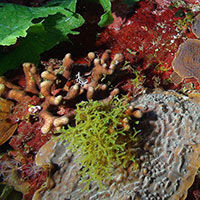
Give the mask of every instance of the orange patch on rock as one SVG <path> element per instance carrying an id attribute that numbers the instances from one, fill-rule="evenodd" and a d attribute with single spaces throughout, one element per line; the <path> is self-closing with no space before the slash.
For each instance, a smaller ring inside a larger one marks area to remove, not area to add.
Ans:
<path id="1" fill-rule="evenodd" d="M 5 142 L 9 140 L 9 139 L 14 133 L 17 128 L 17 124 L 14 124 L 14 125 L 7 121 L 8 116 L 14 104 L 11 101 L 0 98 L 0 145 L 4 144 Z"/>

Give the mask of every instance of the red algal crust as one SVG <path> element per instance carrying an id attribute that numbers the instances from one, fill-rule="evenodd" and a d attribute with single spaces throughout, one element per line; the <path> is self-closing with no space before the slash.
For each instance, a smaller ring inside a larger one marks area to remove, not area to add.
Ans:
<path id="1" fill-rule="evenodd" d="M 179 46 L 184 40 L 184 38 L 195 38 L 195 35 L 190 30 L 191 24 L 187 24 L 188 26 L 182 33 L 176 26 L 177 20 L 183 20 L 185 17 L 177 17 L 177 12 L 179 8 L 172 7 L 172 8 L 163 9 L 162 12 L 156 9 L 156 4 L 149 1 L 140 1 L 138 8 L 132 16 L 127 18 L 123 22 L 119 20 L 113 23 L 120 23 L 120 26 L 108 26 L 100 35 L 96 45 L 99 47 L 109 47 L 112 51 L 112 55 L 120 51 L 125 56 L 125 60 L 129 60 L 131 64 L 133 64 L 137 70 L 142 71 L 146 77 L 145 86 L 152 87 L 157 84 L 156 80 L 160 79 L 158 85 L 166 89 L 180 89 L 182 85 L 175 85 L 169 81 L 171 73 L 173 72 L 171 65 L 172 61 Z M 194 78 L 189 80 L 185 80 L 185 82 L 192 82 L 194 85 L 196 90 L 200 89 L 198 82 Z M 183 8 L 182 11 L 186 14 L 189 10 Z"/>

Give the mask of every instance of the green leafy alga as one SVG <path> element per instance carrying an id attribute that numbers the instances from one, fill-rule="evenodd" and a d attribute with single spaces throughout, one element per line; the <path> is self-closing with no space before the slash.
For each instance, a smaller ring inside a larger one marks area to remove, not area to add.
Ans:
<path id="1" fill-rule="evenodd" d="M 101 19 L 98 24 L 100 27 L 103 27 L 108 25 L 112 23 L 113 21 L 113 19 L 111 9 L 111 2 L 108 0 L 99 0 L 99 2 L 102 6 L 104 10 L 105 13 L 101 16 Z"/>
<path id="2" fill-rule="evenodd" d="M 141 0 L 123 0 L 123 3 L 129 5 L 127 6 L 132 6 Z"/>
<path id="3" fill-rule="evenodd" d="M 74 152 L 80 154 L 79 158 L 76 161 L 84 168 L 79 172 L 82 178 L 82 182 L 86 182 L 85 188 L 89 189 L 88 188 L 91 182 L 96 181 L 100 188 L 104 187 L 103 181 L 112 179 L 112 175 L 114 171 L 114 165 L 116 166 L 122 165 L 123 167 L 127 167 L 128 163 L 135 161 L 135 156 L 133 152 L 131 152 L 131 148 L 136 139 L 136 134 L 140 131 L 136 131 L 135 127 L 130 128 L 130 130 L 125 130 L 122 124 L 123 119 L 130 120 L 130 117 L 125 114 L 128 104 L 123 102 L 125 102 L 125 98 L 120 99 L 116 96 L 113 100 L 106 104 L 102 102 L 89 100 L 89 102 L 83 101 L 77 105 L 75 120 L 75 127 L 70 126 L 66 129 L 62 128 L 60 138 L 60 140 L 65 141 L 66 144 L 69 144 L 68 148 Z"/>
<path id="4" fill-rule="evenodd" d="M 38 23 L 36 23 L 31 22 L 35 19 L 48 17 L 50 15 L 54 15 L 58 13 L 63 14 L 66 18 L 70 12 L 59 6 L 49 7 L 29 7 L 8 3 L 10 4 L 5 4 L 1 3 L 0 6 L 0 45 L 11 45 L 16 43 L 18 37 L 25 37 L 27 34 L 27 30 L 32 26 Z"/>
<path id="5" fill-rule="evenodd" d="M 13 69 L 19 66 L 25 62 L 33 62 L 34 64 L 38 64 L 40 59 L 40 54 L 50 49 L 59 43 L 67 39 L 67 34 L 78 34 L 78 32 L 72 30 L 79 27 L 84 23 L 84 20 L 79 14 L 75 13 L 77 0 L 59 0 L 59 4 L 53 1 L 49 7 L 45 6 L 36 8 L 32 8 L 18 5 L 10 4 L 0 4 L 4 6 L 0 8 L 0 44 L 4 45 L 13 44 L 20 35 L 18 42 L 12 50 L 5 52 L 5 48 L 1 48 L 0 55 L 0 74 L 2 74 L 8 70 Z M 33 19 L 35 21 L 33 24 Z"/>

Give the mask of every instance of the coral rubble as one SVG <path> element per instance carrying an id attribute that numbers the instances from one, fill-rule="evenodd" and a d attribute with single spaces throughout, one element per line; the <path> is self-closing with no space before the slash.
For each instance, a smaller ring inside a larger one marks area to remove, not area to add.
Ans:
<path id="1" fill-rule="evenodd" d="M 136 158 L 139 164 L 139 168 L 135 169 L 131 167 L 124 169 L 119 167 L 114 170 L 113 180 L 103 183 L 108 187 L 104 190 L 98 192 L 98 187 L 95 182 L 91 183 L 89 191 L 82 191 L 84 184 L 79 184 L 81 179 L 79 171 L 83 168 L 74 161 L 80 156 L 77 154 L 73 154 L 66 146 L 66 150 L 60 142 L 54 145 L 54 150 L 57 154 L 53 154 L 49 160 L 61 168 L 53 175 L 55 182 L 55 187 L 48 191 L 44 192 L 41 199 L 105 199 L 186 199 L 187 191 L 194 181 L 195 176 L 200 165 L 200 109 L 199 104 L 195 103 L 187 97 L 172 91 L 167 92 L 157 91 L 153 93 L 143 95 L 131 102 L 131 106 L 139 109 L 144 114 L 140 120 L 141 134 L 142 139 L 134 147 L 136 154 Z"/>

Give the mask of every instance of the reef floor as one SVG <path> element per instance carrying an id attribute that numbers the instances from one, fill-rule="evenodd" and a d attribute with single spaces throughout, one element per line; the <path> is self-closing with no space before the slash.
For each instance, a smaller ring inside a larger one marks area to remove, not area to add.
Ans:
<path id="1" fill-rule="evenodd" d="M 127 99 L 135 106 L 139 105 L 142 113 L 153 111 L 157 113 L 157 124 L 146 114 L 141 126 L 151 124 L 155 131 L 145 133 L 147 139 L 141 144 L 145 151 L 138 151 L 148 155 L 142 159 L 140 154 L 137 159 L 143 160 L 145 164 L 140 168 L 144 171 L 136 171 L 133 179 L 131 173 L 127 176 L 123 186 L 131 195 L 123 194 L 120 199 L 177 199 L 196 200 L 200 199 L 200 179 L 199 162 L 200 152 L 195 145 L 199 143 L 199 121 L 200 117 L 198 112 L 200 105 L 200 1 L 173 1 L 161 0 L 153 1 L 143 0 L 130 7 L 118 1 L 112 1 L 114 22 L 105 28 L 97 27 L 98 18 L 95 9 L 83 0 L 77 8 L 87 21 L 79 30 L 81 35 L 69 37 L 73 43 L 61 43 L 51 50 L 41 55 L 41 64 L 36 68 L 32 63 L 26 63 L 18 70 L 7 73 L 4 77 L 0 77 L 0 84 L 5 86 L 0 89 L 0 132 L 1 136 L 0 143 L 0 191 L 10 190 L 10 199 L 14 194 L 17 199 L 34 200 L 43 198 L 50 199 L 94 199 L 115 199 L 124 192 L 110 187 L 109 194 L 105 193 L 98 196 L 95 186 L 91 186 L 91 193 L 79 193 L 81 189 L 77 186 L 78 178 L 72 174 L 77 173 L 81 169 L 74 162 L 74 157 L 58 143 L 54 144 L 55 131 L 68 124 L 73 126 L 76 106 L 79 102 L 91 99 L 104 102 L 108 102 L 117 95 L 127 95 Z M 162 175 L 162 181 L 157 178 L 150 180 L 144 177 L 152 178 L 151 175 L 157 173 L 155 167 L 149 166 L 150 160 L 158 165 L 162 165 L 156 160 L 159 153 L 164 156 L 159 159 L 172 155 L 174 162 L 169 161 L 169 167 L 165 167 L 167 160 L 160 168 L 167 169 Z M 170 178 L 177 176 L 174 180 L 182 189 L 169 186 L 174 193 L 170 196 L 168 192 L 168 186 L 156 189 L 166 197 L 157 195 L 153 196 L 143 195 L 138 187 L 146 189 L 147 193 L 156 190 L 149 187 L 156 187 L 156 182 L 173 183 Z M 66 178 L 67 187 L 66 193 L 61 194 L 63 183 L 62 176 Z M 138 181 L 140 175 L 142 180 L 136 185 L 130 184 L 130 180 Z M 161 139 L 154 140 L 161 131 L 165 142 Z M 163 153 L 160 143 L 170 147 Z M 33 4 L 42 4 L 46 1 L 33 1 Z M 190 124 L 178 130 L 181 123 Z M 132 195 L 130 187 L 139 193 Z M 171 155 L 173 146 L 178 151 Z M 59 196 L 50 196 L 57 191 Z M 191 155 L 196 158 L 196 162 L 192 161 Z M 115 184 L 121 184 L 116 177 Z M 172 118 L 175 122 L 169 127 Z M 170 175 L 172 167 L 176 169 Z M 180 133 L 180 138 L 173 135 Z M 110 194 L 116 190 L 115 196 Z M 189 181 L 188 174 L 193 178 Z M 19 3 L 25 5 L 25 0 Z M 164 118 L 168 118 L 168 125 Z M 182 142 L 173 142 L 178 139 Z M 153 149 L 154 142 L 157 146 Z M 69 165 L 65 164 L 66 159 Z M 73 177 L 69 177 L 70 172 Z M 168 93 L 163 91 L 172 91 Z"/>

